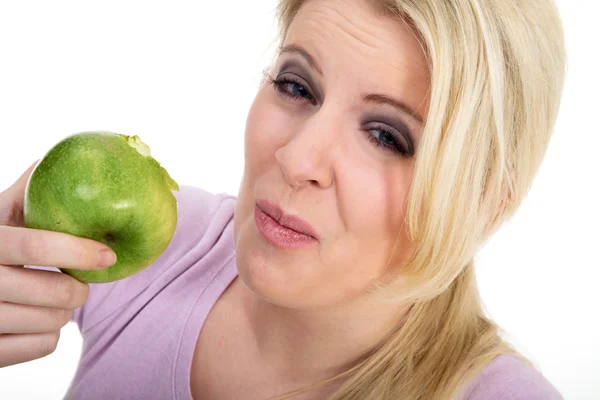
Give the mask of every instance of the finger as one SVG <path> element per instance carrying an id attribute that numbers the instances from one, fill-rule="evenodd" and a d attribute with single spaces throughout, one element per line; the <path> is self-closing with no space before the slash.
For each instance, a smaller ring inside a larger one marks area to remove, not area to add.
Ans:
<path id="1" fill-rule="evenodd" d="M 21 175 L 13 185 L 1 193 L 0 194 L 0 225 L 19 226 L 23 226 L 23 209 L 25 188 L 28 180 L 39 160 L 37 160 Z"/>
<path id="2" fill-rule="evenodd" d="M 31 174 L 39 162 L 40 160 L 38 159 L 31 164 L 20 176 L 6 191 L 11 191 L 21 195 L 25 192 L 26 185 Z M 21 200 L 21 207 L 23 203 Z"/>
<path id="3" fill-rule="evenodd" d="M 41 358 L 51 354 L 56 349 L 60 335 L 60 331 L 48 333 L 24 334 L 12 334 L 0 335 L 0 367 L 9 366 Z"/>
<path id="4" fill-rule="evenodd" d="M 101 243 L 92 240 L 81 238 L 63 233 L 36 229 L 17 227 L 0 226 L 0 264 L 9 265 L 29 265 L 86 270 L 92 270 L 110 266 L 115 263 L 116 257 L 109 247 Z"/>
<path id="5" fill-rule="evenodd" d="M 0 302 L 0 332 L 4 334 L 38 333 L 53 332 L 59 330 L 70 321 L 72 314 L 72 310 L 68 309 L 41 307 L 3 302 Z"/>
<path id="6" fill-rule="evenodd" d="M 9 201 L 16 201 L 17 206 L 23 207 L 24 194 L 27 183 L 31 174 L 39 162 L 40 160 L 38 159 L 31 164 L 19 177 L 10 187 L 1 193 L 2 197 L 10 197 Z M 4 201 L 6 199 L 1 199 Z"/>
<path id="7" fill-rule="evenodd" d="M 84 304 L 89 294 L 89 285 L 79 281 L 69 275 L 53 271 L 18 268 L 0 265 L 0 301 L 35 306 L 66 309 L 74 309 Z"/>

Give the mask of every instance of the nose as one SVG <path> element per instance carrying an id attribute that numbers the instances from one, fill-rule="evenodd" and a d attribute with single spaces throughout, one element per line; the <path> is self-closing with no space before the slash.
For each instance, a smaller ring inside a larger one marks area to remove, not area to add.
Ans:
<path id="1" fill-rule="evenodd" d="M 333 182 L 334 176 L 332 158 L 334 153 L 333 148 L 335 141 L 335 135 L 334 130 L 335 122 L 333 117 L 318 112 L 307 119 L 292 135 L 291 139 L 283 146 L 276 150 L 275 157 L 282 170 L 285 180 L 296 190 L 308 185 L 315 185 L 321 188 L 329 187 Z"/>

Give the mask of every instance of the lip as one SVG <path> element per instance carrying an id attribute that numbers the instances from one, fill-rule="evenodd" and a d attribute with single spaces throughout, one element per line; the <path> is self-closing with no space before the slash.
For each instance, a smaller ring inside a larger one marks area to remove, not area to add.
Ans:
<path id="1" fill-rule="evenodd" d="M 259 199 L 256 203 L 257 207 L 264 213 L 271 217 L 281 225 L 285 227 L 313 238 L 319 241 L 319 236 L 315 229 L 306 221 L 299 217 L 291 214 L 285 213 L 281 207 L 276 204 L 264 199 Z"/>

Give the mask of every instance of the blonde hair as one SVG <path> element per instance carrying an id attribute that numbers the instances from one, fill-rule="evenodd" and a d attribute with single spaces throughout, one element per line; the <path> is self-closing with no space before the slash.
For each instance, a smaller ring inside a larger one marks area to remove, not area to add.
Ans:
<path id="1" fill-rule="evenodd" d="M 339 379 L 345 379 L 329 400 L 416 400 L 457 398 L 476 374 L 497 355 L 511 353 L 527 361 L 502 338 L 500 329 L 485 316 L 475 281 L 474 258 L 478 250 L 501 225 L 514 214 L 528 191 L 546 152 L 560 104 L 566 65 L 562 25 L 553 0 L 370 0 L 378 11 L 388 13 L 411 27 L 420 41 L 428 61 L 431 77 L 429 109 L 417 156 L 406 216 L 408 234 L 417 246 L 413 256 L 402 268 L 402 285 L 395 279 L 380 283 L 375 289 L 387 301 L 413 305 L 400 326 L 376 349 L 343 374 L 282 396 L 289 397 Z M 280 44 L 284 41 L 290 25 L 305 0 L 280 0 L 277 9 Z"/>

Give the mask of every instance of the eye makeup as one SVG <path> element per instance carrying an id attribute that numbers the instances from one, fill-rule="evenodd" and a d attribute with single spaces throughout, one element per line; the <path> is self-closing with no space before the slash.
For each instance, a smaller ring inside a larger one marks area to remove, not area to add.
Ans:
<path id="1" fill-rule="evenodd" d="M 322 94 L 319 89 L 319 87 L 313 79 L 312 76 L 304 66 L 300 63 L 293 59 L 286 59 L 281 65 L 278 69 L 278 77 L 283 74 L 288 72 L 296 75 L 303 78 L 311 89 L 314 97 L 318 102 L 322 102 L 323 98 Z"/>
<path id="2" fill-rule="evenodd" d="M 363 130 L 366 134 L 368 139 L 376 146 L 408 158 L 413 156 L 415 152 L 415 140 L 413 131 L 409 128 L 409 124 L 405 123 L 403 118 L 395 115 L 400 113 L 404 114 L 405 106 L 386 96 L 380 95 L 370 95 L 362 97 L 367 103 L 380 104 L 380 108 L 391 107 L 397 108 L 399 103 L 402 111 L 394 113 L 386 113 L 382 111 L 366 111 L 365 116 L 361 118 L 360 126 L 366 126 Z M 323 97 L 311 75 L 301 63 L 293 59 L 289 59 L 282 62 L 276 79 L 269 76 L 269 81 L 280 96 L 296 102 L 310 103 L 313 107 L 322 102 Z M 379 135 L 375 136 L 371 132 L 379 132 Z"/>

